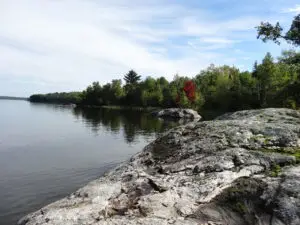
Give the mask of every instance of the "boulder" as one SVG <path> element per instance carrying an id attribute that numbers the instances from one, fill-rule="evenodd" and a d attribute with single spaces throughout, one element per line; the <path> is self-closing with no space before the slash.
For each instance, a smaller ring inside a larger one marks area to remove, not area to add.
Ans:
<path id="1" fill-rule="evenodd" d="M 167 108 L 169 109 L 165 109 L 151 113 L 155 116 L 162 118 L 180 119 L 193 120 L 200 120 L 201 118 L 201 117 L 196 111 L 191 109 L 175 108 Z"/>
<path id="2" fill-rule="evenodd" d="M 63 199 L 49 205 L 38 211 L 28 215 L 19 221 L 18 225 L 47 225 L 103 224 L 134 225 L 140 224 L 155 225 L 159 224 L 192 225 L 300 225 L 300 112 L 287 109 L 264 109 L 238 112 L 222 116 L 213 121 L 193 122 L 172 129 L 150 144 L 128 161 L 109 172 L 104 176 L 94 181 Z"/>

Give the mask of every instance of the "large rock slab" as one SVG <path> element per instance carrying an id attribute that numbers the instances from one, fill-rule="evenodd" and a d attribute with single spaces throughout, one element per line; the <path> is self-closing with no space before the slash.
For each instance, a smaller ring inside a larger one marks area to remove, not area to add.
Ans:
<path id="1" fill-rule="evenodd" d="M 19 221 L 19 225 L 53 225 L 106 224 L 131 225 L 142 224 L 155 225 L 159 224 L 192 225 L 206 224 L 215 225 L 300 225 L 300 167 L 299 163 L 300 147 L 300 112 L 286 109 L 265 109 L 257 110 L 243 111 L 225 115 L 214 121 L 194 122 L 172 129 L 150 144 L 140 153 L 132 157 L 129 161 L 109 172 L 105 176 L 94 181 L 67 197 L 25 217 Z"/>
<path id="2" fill-rule="evenodd" d="M 165 109 L 151 113 L 155 116 L 162 118 L 168 118 L 180 120 L 180 119 L 185 120 L 197 120 L 197 121 L 201 119 L 201 117 L 198 113 L 197 111 L 191 109 L 177 108 L 169 108 Z"/>

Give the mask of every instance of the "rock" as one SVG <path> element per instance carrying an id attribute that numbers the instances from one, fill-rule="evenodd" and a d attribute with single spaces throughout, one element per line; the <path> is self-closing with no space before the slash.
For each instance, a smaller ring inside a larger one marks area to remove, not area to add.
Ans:
<path id="1" fill-rule="evenodd" d="M 165 109 L 155 112 L 153 112 L 152 115 L 162 118 L 166 118 L 175 119 L 180 120 L 178 119 L 187 120 L 197 120 L 197 121 L 201 119 L 201 116 L 195 111 L 191 109 L 172 108 L 167 108 L 169 109 Z"/>
<path id="2" fill-rule="evenodd" d="M 300 167 L 299 163 L 300 147 L 300 112 L 286 109 L 264 109 L 237 112 L 219 117 L 214 121 L 194 122 L 174 128 L 150 144 L 141 152 L 131 158 L 128 162 L 123 164 L 69 196 L 21 219 L 18 224 L 27 225 L 42 225 L 109 224 L 142 224 L 155 225 L 159 224 L 192 225 L 206 224 L 223 225 L 300 225 Z"/>

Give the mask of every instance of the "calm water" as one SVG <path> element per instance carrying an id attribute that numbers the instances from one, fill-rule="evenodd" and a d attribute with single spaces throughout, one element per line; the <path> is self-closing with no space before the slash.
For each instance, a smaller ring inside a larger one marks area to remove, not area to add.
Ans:
<path id="1" fill-rule="evenodd" d="M 107 170 L 139 151 L 159 134 L 172 126 L 177 125 L 164 122 L 153 118 L 144 113 L 133 111 L 128 111 L 96 109 L 78 110 L 68 107 L 43 104 L 34 104 L 24 101 L 18 101 L 0 100 L 0 225 L 16 224 L 17 220 L 24 215 L 37 209 L 74 191 L 88 182 L 100 176 Z"/>

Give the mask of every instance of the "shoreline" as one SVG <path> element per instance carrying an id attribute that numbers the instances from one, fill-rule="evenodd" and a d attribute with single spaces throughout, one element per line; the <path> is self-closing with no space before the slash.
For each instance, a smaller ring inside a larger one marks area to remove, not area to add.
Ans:
<path id="1" fill-rule="evenodd" d="M 56 105 L 71 106 L 76 109 L 101 109 L 101 108 L 105 109 L 124 110 L 135 110 L 145 112 L 152 112 L 158 110 L 168 109 L 169 108 L 159 107 L 152 107 L 132 106 L 112 105 L 104 105 L 100 106 L 92 105 L 78 105 L 71 103 L 65 104 L 61 103 L 41 102 L 33 102 L 29 100 L 28 99 L 29 102 L 37 104 L 51 104 Z M 231 112 L 227 112 L 212 110 L 197 110 L 198 113 L 202 116 L 204 120 L 211 120 L 221 115 L 226 113 L 230 113 Z"/>
<path id="2" fill-rule="evenodd" d="M 149 224 L 174 224 L 178 225 L 219 224 L 243 225 L 250 224 L 256 225 L 269 223 L 270 219 L 277 224 L 298 224 L 300 210 L 297 206 L 300 202 L 300 197 L 295 197 L 292 202 L 289 196 L 300 196 L 300 167 L 299 163 L 300 139 L 300 112 L 294 110 L 269 108 L 271 109 L 241 111 L 224 115 L 213 121 L 195 122 L 189 123 L 170 130 L 147 146 L 140 152 L 133 156 L 126 162 L 109 171 L 103 176 L 93 181 L 66 197 L 22 218 L 18 225 L 45 225 L 49 223 L 56 225 L 91 224 L 95 225 L 122 224 Z M 286 142 L 277 142 L 284 139 Z M 277 150 L 280 145 L 282 150 Z M 269 150 L 263 150 L 268 146 Z"/>
<path id="3" fill-rule="evenodd" d="M 89 108 L 96 109 L 103 108 L 108 109 L 127 110 L 132 110 L 145 111 L 149 111 L 163 109 L 165 108 L 161 107 L 151 107 L 135 106 L 131 106 L 113 105 L 81 105 L 74 103 L 68 103 L 50 102 L 39 102 L 27 100 L 31 103 L 42 104 L 64 105 L 62 106 L 71 106 L 75 108 L 82 109 Z"/>
<path id="4" fill-rule="evenodd" d="M 74 106 L 77 108 L 103 108 L 108 109 L 125 110 L 132 110 L 145 111 L 147 112 L 155 110 L 163 109 L 164 108 L 158 107 L 149 107 L 133 106 L 126 106 L 110 105 L 95 106 L 83 105 L 85 106 L 79 105 Z"/>

